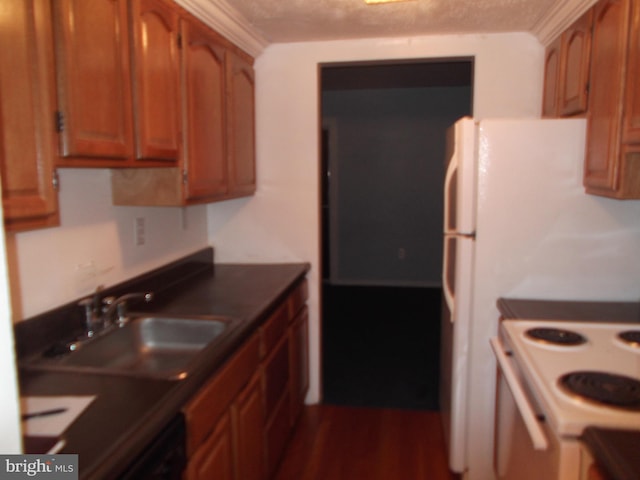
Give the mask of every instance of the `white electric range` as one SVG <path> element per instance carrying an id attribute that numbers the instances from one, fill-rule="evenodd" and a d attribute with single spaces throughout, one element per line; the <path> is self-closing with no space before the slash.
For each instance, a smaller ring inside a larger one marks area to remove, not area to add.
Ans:
<path id="1" fill-rule="evenodd" d="M 537 478 L 571 480 L 580 478 L 580 451 L 578 438 L 587 426 L 627 429 L 640 429 L 640 325 L 625 323 L 590 323 L 542 320 L 506 320 L 501 323 L 499 337 L 491 341 L 500 368 L 496 412 L 495 468 L 498 479 Z M 533 472 L 528 478 L 526 470 Z"/>

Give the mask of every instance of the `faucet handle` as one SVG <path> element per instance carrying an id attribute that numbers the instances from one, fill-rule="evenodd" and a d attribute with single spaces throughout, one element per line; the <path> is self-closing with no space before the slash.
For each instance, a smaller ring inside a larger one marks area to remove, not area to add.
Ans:
<path id="1" fill-rule="evenodd" d="M 96 315 L 94 308 L 94 297 L 88 297 L 83 299 L 78 302 L 78 306 L 83 307 L 85 315 L 85 320 L 86 336 L 89 337 L 93 336 L 94 332 L 95 325 Z"/>

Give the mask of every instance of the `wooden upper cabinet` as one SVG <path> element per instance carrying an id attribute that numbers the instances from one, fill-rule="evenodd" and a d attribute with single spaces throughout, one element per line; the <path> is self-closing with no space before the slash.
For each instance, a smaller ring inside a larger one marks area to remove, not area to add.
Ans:
<path id="1" fill-rule="evenodd" d="M 588 95 L 589 71 L 591 54 L 591 34 L 593 18 L 593 11 L 589 10 L 562 34 L 562 59 L 560 71 L 560 84 L 558 105 L 560 117 L 585 113 L 587 109 Z"/>
<path id="2" fill-rule="evenodd" d="M 545 54 L 545 66 L 544 89 L 542 115 L 550 118 L 583 114 L 587 112 L 591 36 L 593 13 L 590 9 L 547 47 Z"/>
<path id="3" fill-rule="evenodd" d="M 640 2 L 636 1 L 632 3 L 631 31 L 629 48 L 625 98 L 623 140 L 628 143 L 640 144 Z"/>
<path id="4" fill-rule="evenodd" d="M 227 132 L 229 167 L 229 196 L 249 195 L 255 192 L 256 186 L 255 157 L 255 84 L 253 68 L 250 62 L 237 54 L 228 52 L 227 57 Z"/>
<path id="5" fill-rule="evenodd" d="M 54 187 L 55 138 L 53 117 L 54 107 L 54 78 L 50 2 L 46 0 L 22 0 L 3 3 L 0 18 L 0 176 L 2 180 L 3 205 L 5 226 L 9 230 L 22 230 L 56 225 L 58 221 L 57 196 Z"/>
<path id="6" fill-rule="evenodd" d="M 58 86 L 58 101 L 61 127 L 60 138 L 61 155 L 69 160 L 62 160 L 61 164 L 76 165 L 88 160 L 106 158 L 123 162 L 133 156 L 130 74 L 126 0 L 57 0 L 52 3 L 54 7 L 54 29 L 56 40 L 56 66 Z"/>
<path id="7" fill-rule="evenodd" d="M 227 192 L 227 171 L 225 137 L 225 48 L 214 33 L 194 18 L 181 19 L 182 45 L 182 61 L 181 70 L 183 93 L 182 112 L 184 134 L 183 147 L 183 167 L 185 171 L 186 190 L 185 195 L 187 202 L 197 202 L 224 196 Z"/>
<path id="8" fill-rule="evenodd" d="M 179 89 L 178 38 L 179 16 L 173 4 L 160 0 L 132 0 L 131 5 L 131 24 L 133 87 L 136 157 L 141 160 L 160 160 L 177 162 L 179 151 Z"/>
<path id="9" fill-rule="evenodd" d="M 587 191 L 591 193 L 622 198 L 634 195 L 633 191 L 623 188 L 621 182 L 627 172 L 624 166 L 624 160 L 621 156 L 621 133 L 622 115 L 621 108 L 623 103 L 625 63 L 627 58 L 630 20 L 630 0 L 601 0 L 594 8 L 589 101 L 589 109 L 587 127 L 587 143 L 584 180 Z M 640 185 L 637 184 L 635 196 L 640 194 Z"/>
<path id="10" fill-rule="evenodd" d="M 542 112 L 543 117 L 556 117 L 558 114 L 558 97 L 560 74 L 561 52 L 561 37 L 558 37 L 553 43 L 548 46 L 545 53 L 544 88 Z"/>

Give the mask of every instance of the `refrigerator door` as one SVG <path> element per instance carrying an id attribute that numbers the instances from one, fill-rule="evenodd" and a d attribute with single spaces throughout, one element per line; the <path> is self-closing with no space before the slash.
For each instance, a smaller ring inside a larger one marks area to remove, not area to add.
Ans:
<path id="1" fill-rule="evenodd" d="M 447 133 L 447 154 L 448 162 L 445 180 L 444 215 L 444 234 L 456 233 L 471 234 L 475 231 L 476 166 L 475 156 L 476 122 L 469 117 L 464 117 L 456 122 Z"/>
<path id="2" fill-rule="evenodd" d="M 466 468 L 466 409 L 469 335 L 473 286 L 473 275 L 476 197 L 476 139 L 477 125 L 473 119 L 466 117 L 456 122 L 447 132 L 447 154 L 448 162 L 445 180 L 444 205 L 444 251 L 442 272 L 444 304 L 441 328 L 441 351 L 440 406 L 446 440 L 448 445 L 450 470 L 462 473 Z"/>
<path id="3" fill-rule="evenodd" d="M 445 235 L 444 242 L 443 289 L 445 298 L 441 326 L 441 349 L 440 408 L 449 457 L 449 468 L 455 472 L 463 472 L 466 468 L 466 456 L 467 386 L 470 325 L 471 321 L 472 287 L 474 256 L 474 237 L 463 235 Z"/>

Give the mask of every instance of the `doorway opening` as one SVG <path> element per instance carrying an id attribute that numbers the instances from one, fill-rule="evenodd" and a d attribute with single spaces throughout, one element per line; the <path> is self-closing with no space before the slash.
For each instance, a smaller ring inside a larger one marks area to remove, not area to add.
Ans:
<path id="1" fill-rule="evenodd" d="M 322 133 L 321 151 L 322 311 L 322 386 L 324 403 L 352 406 L 438 410 L 439 357 L 441 304 L 442 222 L 446 129 L 460 117 L 472 114 L 473 92 L 473 58 L 454 58 L 405 62 L 326 64 L 320 66 Z"/>

